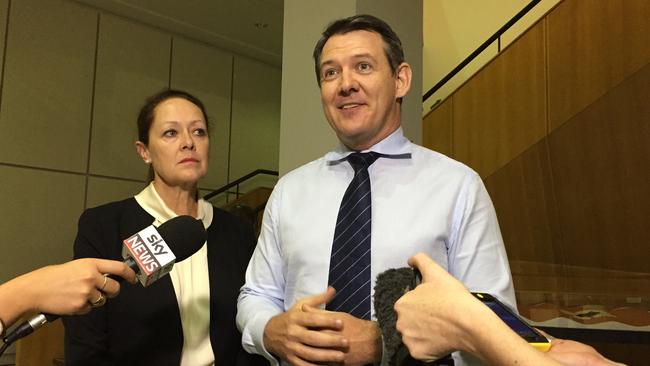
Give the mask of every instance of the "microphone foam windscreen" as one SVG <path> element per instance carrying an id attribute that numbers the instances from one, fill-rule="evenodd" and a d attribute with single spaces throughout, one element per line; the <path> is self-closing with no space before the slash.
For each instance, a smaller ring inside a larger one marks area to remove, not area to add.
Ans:
<path id="1" fill-rule="evenodd" d="M 207 239 L 207 234 L 203 225 L 202 221 L 196 219 L 190 216 L 182 215 L 173 218 L 160 225 L 157 229 L 163 239 L 169 247 L 176 258 L 175 262 L 179 262 L 189 257 L 198 251 L 203 245 Z"/>
<path id="2" fill-rule="evenodd" d="M 403 268 L 386 270 L 377 276 L 374 289 L 374 306 L 376 318 L 383 337 L 384 349 L 384 358 L 389 360 L 388 365 L 393 366 L 418 365 L 421 363 L 411 358 L 406 347 L 402 343 L 401 336 L 396 329 L 396 324 L 397 316 L 394 309 L 395 302 L 407 292 L 415 288 L 419 282 L 419 277 L 412 268 L 407 267 Z"/>

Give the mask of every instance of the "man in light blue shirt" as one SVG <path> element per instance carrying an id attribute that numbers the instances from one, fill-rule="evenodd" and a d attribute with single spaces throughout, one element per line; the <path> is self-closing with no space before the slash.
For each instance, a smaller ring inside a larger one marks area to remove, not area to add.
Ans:
<path id="1" fill-rule="evenodd" d="M 471 290 L 491 293 L 514 308 L 515 300 L 507 258 L 493 206 L 479 176 L 469 168 L 445 156 L 411 143 L 403 136 L 400 117 L 401 99 L 409 90 L 412 76 L 410 66 L 404 62 L 401 42 L 387 24 L 373 16 L 359 15 L 334 22 L 325 30 L 314 51 L 315 65 L 325 115 L 340 141 L 340 146 L 326 155 L 287 174 L 277 184 L 268 202 L 257 247 L 250 262 L 238 302 L 237 323 L 243 334 L 242 344 L 250 352 L 262 354 L 276 366 L 281 359 L 283 364 L 306 365 L 321 363 L 366 364 L 380 361 L 382 356 L 381 336 L 375 321 L 359 319 L 345 313 L 322 310 L 323 305 L 334 297 L 334 290 L 327 287 L 333 238 L 341 199 L 355 172 L 345 159 L 350 153 L 372 151 L 394 158 L 380 158 L 368 168 L 372 188 L 371 253 L 371 275 L 373 288 L 375 276 L 389 268 L 404 267 L 409 257 L 419 252 L 426 253 Z"/>

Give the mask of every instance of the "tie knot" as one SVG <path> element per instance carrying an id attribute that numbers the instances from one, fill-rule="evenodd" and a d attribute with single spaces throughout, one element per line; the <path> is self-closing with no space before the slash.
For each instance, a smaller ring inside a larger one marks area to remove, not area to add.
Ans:
<path id="1" fill-rule="evenodd" d="M 346 157 L 348 161 L 355 171 L 355 173 L 362 169 L 366 169 L 376 161 L 381 155 L 378 153 L 370 151 L 372 152 L 361 153 L 357 152 L 351 154 Z"/>

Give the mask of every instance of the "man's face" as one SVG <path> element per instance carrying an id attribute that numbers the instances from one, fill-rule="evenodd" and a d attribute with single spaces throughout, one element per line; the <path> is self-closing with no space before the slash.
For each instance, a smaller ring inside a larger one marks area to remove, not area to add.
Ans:
<path id="1" fill-rule="evenodd" d="M 384 43 L 380 35 L 374 32 L 360 30 L 330 37 L 322 49 L 320 69 L 321 87 L 321 98 L 325 115 L 340 140 L 348 147 L 354 150 L 361 150 L 369 148 L 389 135 L 400 126 L 400 107 L 397 99 L 404 96 L 410 87 L 411 70 L 408 64 L 402 62 L 394 74 L 391 70 L 384 48 Z"/>

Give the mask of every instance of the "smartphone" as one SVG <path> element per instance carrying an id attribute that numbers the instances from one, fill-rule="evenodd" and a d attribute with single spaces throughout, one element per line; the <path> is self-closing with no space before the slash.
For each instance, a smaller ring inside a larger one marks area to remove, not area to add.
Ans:
<path id="1" fill-rule="evenodd" d="M 516 333 L 520 335 L 525 340 L 534 347 L 544 352 L 548 351 L 551 345 L 551 341 L 531 326 L 523 319 L 512 311 L 495 297 L 487 293 L 475 292 L 470 293 L 486 305 L 503 321 Z M 421 274 L 417 268 L 413 268 L 413 277 L 410 286 L 411 291 L 421 283 Z"/>
<path id="2" fill-rule="evenodd" d="M 504 321 L 512 330 L 518 334 L 534 347 L 544 352 L 549 351 L 552 342 L 548 339 L 519 316 L 512 311 L 505 305 L 493 296 L 487 293 L 471 292 L 474 296 L 486 305 Z"/>

